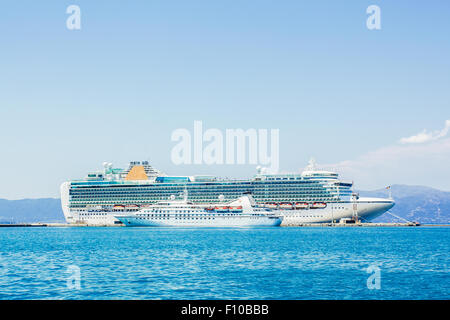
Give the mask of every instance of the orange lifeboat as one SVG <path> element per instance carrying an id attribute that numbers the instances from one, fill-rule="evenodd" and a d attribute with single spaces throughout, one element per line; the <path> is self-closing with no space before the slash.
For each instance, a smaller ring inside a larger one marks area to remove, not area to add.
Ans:
<path id="1" fill-rule="evenodd" d="M 231 207 L 225 206 L 217 206 L 219 207 L 215 207 L 215 210 L 218 212 L 228 212 L 230 208 Z"/>
<path id="2" fill-rule="evenodd" d="M 322 209 L 327 207 L 327 204 L 322 202 L 316 202 L 312 204 L 311 208 L 314 209 Z"/>
<path id="3" fill-rule="evenodd" d="M 269 202 L 265 204 L 265 206 L 266 208 L 275 209 L 278 207 L 278 204 L 274 202 Z"/>
<path id="4" fill-rule="evenodd" d="M 243 211 L 243 207 L 241 206 L 238 206 L 234 207 L 229 207 L 230 211 L 234 213 L 238 213 Z"/>
<path id="5" fill-rule="evenodd" d="M 291 210 L 293 207 L 292 203 L 288 202 L 283 202 L 279 204 L 280 209 Z"/>
<path id="6" fill-rule="evenodd" d="M 295 205 L 295 209 L 307 209 L 309 206 L 309 204 L 305 202 L 297 202 Z"/>

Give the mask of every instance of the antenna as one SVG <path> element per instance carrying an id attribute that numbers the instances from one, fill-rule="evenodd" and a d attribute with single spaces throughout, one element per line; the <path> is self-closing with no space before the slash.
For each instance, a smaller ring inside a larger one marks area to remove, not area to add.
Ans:
<path id="1" fill-rule="evenodd" d="M 392 199 L 392 193 L 391 186 L 387 186 L 386 189 L 388 190 L 389 198 L 390 199 Z"/>
<path id="2" fill-rule="evenodd" d="M 184 202 L 187 202 L 188 198 L 188 193 L 187 186 L 185 185 L 183 194 L 184 196 Z"/>
<path id="3" fill-rule="evenodd" d="M 316 169 L 316 161 L 314 157 L 311 157 L 306 168 L 307 171 L 315 171 Z"/>

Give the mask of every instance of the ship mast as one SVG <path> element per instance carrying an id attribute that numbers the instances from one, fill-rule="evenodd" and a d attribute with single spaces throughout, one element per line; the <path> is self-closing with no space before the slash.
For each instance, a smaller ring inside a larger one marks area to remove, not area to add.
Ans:
<path id="1" fill-rule="evenodd" d="M 183 201 L 186 202 L 187 202 L 188 198 L 188 193 L 187 186 L 185 185 L 183 193 Z"/>

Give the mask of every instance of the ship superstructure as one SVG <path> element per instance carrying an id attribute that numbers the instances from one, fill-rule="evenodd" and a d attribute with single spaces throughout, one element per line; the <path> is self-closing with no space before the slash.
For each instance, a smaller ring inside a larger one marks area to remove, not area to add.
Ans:
<path id="1" fill-rule="evenodd" d="M 368 220 L 382 214 L 395 204 L 391 199 L 362 199 L 352 192 L 353 182 L 341 180 L 336 172 L 317 170 L 313 162 L 300 174 L 268 174 L 260 170 L 253 178 L 245 180 L 222 179 L 212 176 L 169 176 L 155 169 L 146 161 L 133 161 L 126 170 L 114 168 L 110 163 L 104 163 L 102 171 L 89 173 L 85 179 L 66 182 L 61 187 L 62 206 L 66 220 L 70 223 L 85 223 L 99 225 L 107 225 L 121 223 L 113 217 L 119 209 L 133 212 L 162 201 L 178 201 L 183 199 L 185 192 L 189 195 L 187 201 L 201 205 L 223 204 L 237 199 L 250 192 L 257 204 L 268 208 L 284 210 L 289 213 L 287 220 L 307 222 L 326 222 L 356 216 Z"/>

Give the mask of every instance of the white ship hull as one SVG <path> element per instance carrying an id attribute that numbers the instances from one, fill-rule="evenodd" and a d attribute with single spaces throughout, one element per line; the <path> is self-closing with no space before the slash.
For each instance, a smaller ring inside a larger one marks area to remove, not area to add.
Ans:
<path id="1" fill-rule="evenodd" d="M 283 218 L 283 224 L 321 223 L 338 222 L 342 219 L 347 219 L 355 217 L 366 222 L 372 220 L 381 215 L 393 207 L 395 203 L 394 200 L 377 198 L 361 198 L 354 202 L 328 203 L 326 208 L 295 210 L 286 210 L 282 212 Z"/>
<path id="2" fill-rule="evenodd" d="M 129 216 L 116 216 L 125 226 L 140 227 L 138 226 L 153 227 L 216 227 L 220 228 L 233 227 L 264 227 L 279 226 L 283 219 L 272 217 L 218 217 L 210 220 L 208 219 L 197 219 L 199 220 L 189 219 L 183 220 L 181 219 L 169 218 L 165 220 L 158 220 Z"/>
<path id="3" fill-rule="evenodd" d="M 363 221 L 369 221 L 381 215 L 394 206 L 394 201 L 389 199 L 369 198 L 360 198 L 356 203 L 355 209 L 355 202 L 329 203 L 326 208 L 318 209 L 307 209 L 278 211 L 283 217 L 283 224 L 326 223 L 354 217 L 356 212 L 356 216 Z M 109 226 L 120 225 L 121 221 L 114 216 L 124 216 L 127 214 L 114 211 L 105 211 L 71 210 L 67 207 L 64 212 L 68 223 L 79 224 L 85 224 L 95 226 Z M 267 225 L 272 225 L 273 221 L 257 221 L 250 219 L 247 221 L 243 220 L 235 221 L 231 220 L 221 221 L 217 220 L 205 221 L 200 220 L 191 222 L 180 220 L 166 222 L 158 221 L 132 221 L 138 224 L 157 226 L 170 226 L 174 225 L 187 226 L 219 226 L 217 227 L 244 225 L 252 226 Z M 241 217 L 238 219 L 245 219 Z"/>

